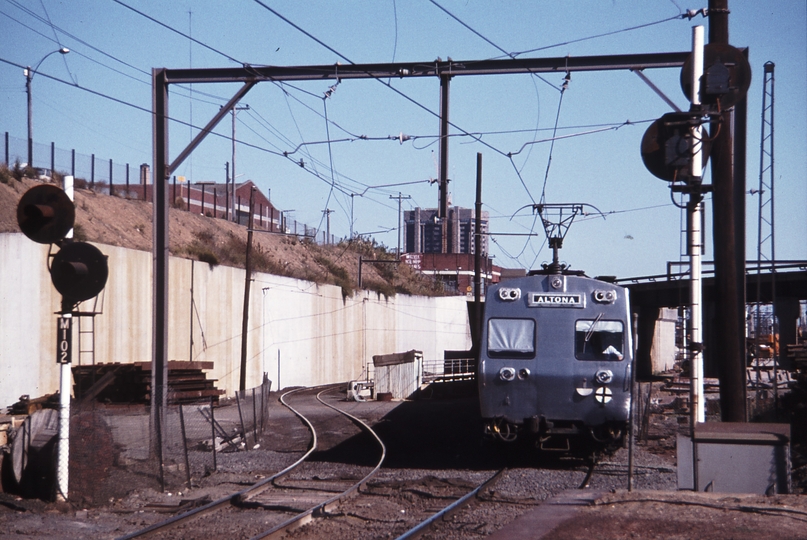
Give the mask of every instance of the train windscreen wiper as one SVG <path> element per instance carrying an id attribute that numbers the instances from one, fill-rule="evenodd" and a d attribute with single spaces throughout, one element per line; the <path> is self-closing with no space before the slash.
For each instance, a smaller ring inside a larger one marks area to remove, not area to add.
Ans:
<path id="1" fill-rule="evenodd" d="M 598 323 L 603 316 L 603 312 L 600 312 L 592 322 L 590 327 L 587 332 L 584 338 L 584 342 L 589 342 L 594 332 L 596 324 Z"/>

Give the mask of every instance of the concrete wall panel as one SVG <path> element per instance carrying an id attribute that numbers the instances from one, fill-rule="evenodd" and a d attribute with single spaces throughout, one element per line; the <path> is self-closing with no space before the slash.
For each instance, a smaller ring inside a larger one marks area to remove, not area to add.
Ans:
<path id="1" fill-rule="evenodd" d="M 430 298 L 399 295 L 391 299 L 366 290 L 344 299 L 341 288 L 266 274 L 255 274 L 251 283 L 247 349 L 247 387 L 257 386 L 266 372 L 276 387 L 323 384 L 363 378 L 373 356 L 416 349 L 423 351 L 425 360 L 442 359 L 443 350 L 467 349 L 471 346 L 465 297 Z M 56 363 L 56 316 L 61 298 L 52 286 L 46 264 L 48 247 L 35 244 L 21 234 L 0 234 L 0 407 L 15 402 L 23 393 L 34 397 L 58 391 L 58 369 Z M 231 396 L 239 387 L 245 270 L 174 258 L 169 260 L 169 360 L 213 361 L 215 368 L 207 375 Z M 79 310 L 100 312 L 94 317 L 95 363 L 150 361 L 152 328 L 152 253 L 104 245 L 96 246 L 108 256 L 109 280 L 98 300 L 82 303 Z M 88 355 L 78 356 L 77 331 L 73 332 L 74 363 L 90 363 Z"/>

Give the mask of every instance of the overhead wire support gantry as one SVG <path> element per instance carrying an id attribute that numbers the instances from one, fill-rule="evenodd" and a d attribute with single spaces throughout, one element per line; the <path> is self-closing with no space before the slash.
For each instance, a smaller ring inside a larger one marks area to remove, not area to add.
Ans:
<path id="1" fill-rule="evenodd" d="M 389 84 L 389 78 L 435 77 L 441 80 L 441 109 L 438 114 L 417 103 L 420 107 L 440 118 L 440 141 L 447 141 L 449 127 L 464 131 L 448 121 L 448 82 L 453 76 L 474 75 L 559 73 L 618 70 L 635 71 L 681 67 L 690 53 L 678 52 L 547 58 L 519 58 L 459 61 L 438 59 L 433 61 L 404 63 L 342 64 L 303 66 L 258 66 L 245 64 L 239 67 L 216 68 L 152 69 L 153 167 L 154 196 L 153 207 L 153 265 L 152 418 L 152 448 L 156 450 L 156 439 L 160 436 L 162 411 L 167 404 L 168 300 L 168 178 L 255 84 L 262 81 L 312 81 L 358 79 L 375 79 L 406 99 L 416 102 Z M 239 83 L 243 85 L 172 162 L 169 158 L 169 111 L 168 102 L 170 85 L 197 83 Z M 447 194 L 447 144 L 440 157 L 442 174 L 440 180 L 441 194 Z"/>
<path id="2" fill-rule="evenodd" d="M 764 65 L 760 149 L 760 165 L 758 194 L 758 233 L 756 271 L 756 301 L 754 313 L 754 363 L 756 378 L 755 404 L 758 412 L 760 405 L 761 365 L 764 349 L 762 341 L 765 315 L 762 308 L 762 283 L 763 265 L 770 265 L 770 297 L 771 301 L 770 322 L 770 330 L 763 335 L 770 336 L 771 342 L 767 343 L 772 349 L 771 375 L 775 411 L 778 413 L 778 353 L 775 336 L 779 334 L 778 329 L 776 303 L 776 267 L 775 244 L 774 207 L 774 74 L 775 64 L 769 60 Z"/>

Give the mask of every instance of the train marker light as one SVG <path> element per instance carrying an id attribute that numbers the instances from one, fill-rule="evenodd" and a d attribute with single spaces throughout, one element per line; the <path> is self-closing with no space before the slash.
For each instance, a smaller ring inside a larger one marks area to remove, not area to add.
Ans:
<path id="1" fill-rule="evenodd" d="M 603 385 L 608 384 L 612 381 L 613 377 L 613 373 L 609 370 L 600 370 L 595 374 L 595 379 L 597 383 Z"/>
<path id="2" fill-rule="evenodd" d="M 607 290 L 595 290 L 593 294 L 594 296 L 594 300 L 599 303 L 611 304 L 615 302 L 616 298 L 616 294 L 615 291 Z"/>
<path id="3" fill-rule="evenodd" d="M 516 372 L 514 368 L 510 367 L 505 367 L 500 369 L 499 373 L 499 377 L 503 380 L 508 382 L 514 380 L 516 376 Z"/>
<path id="4" fill-rule="evenodd" d="M 499 298 L 504 301 L 513 301 L 517 300 L 521 298 L 521 290 L 518 288 L 500 288 L 499 291 Z"/>

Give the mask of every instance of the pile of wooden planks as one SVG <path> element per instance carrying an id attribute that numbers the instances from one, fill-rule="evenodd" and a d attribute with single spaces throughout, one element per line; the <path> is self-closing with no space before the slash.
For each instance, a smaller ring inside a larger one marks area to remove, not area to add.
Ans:
<path id="1" fill-rule="evenodd" d="M 78 400 L 87 401 L 96 400 L 114 403 L 149 403 L 151 396 L 151 362 L 136 362 L 131 364 L 112 363 L 76 366 L 72 367 L 74 382 L 74 394 Z M 208 379 L 203 371 L 213 369 L 214 362 L 168 361 L 168 400 L 170 404 L 208 403 L 212 397 L 217 403 L 219 396 L 225 392 L 216 388 L 216 379 Z"/>

